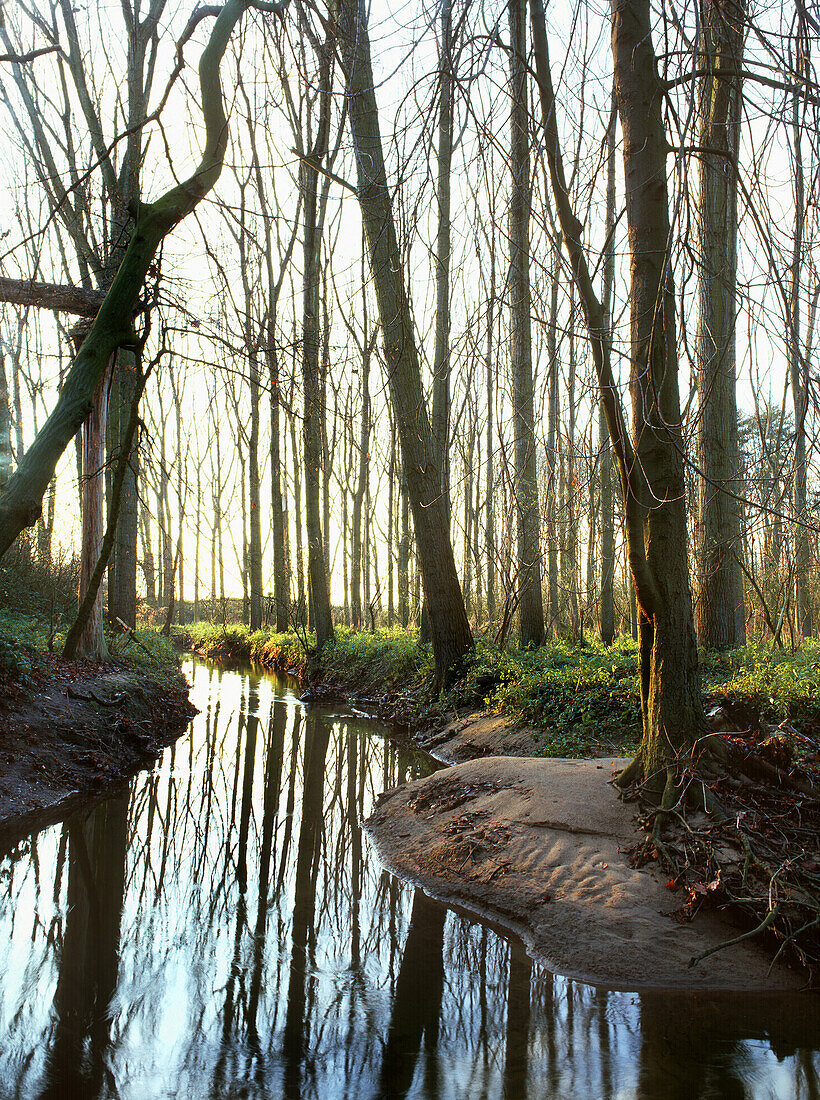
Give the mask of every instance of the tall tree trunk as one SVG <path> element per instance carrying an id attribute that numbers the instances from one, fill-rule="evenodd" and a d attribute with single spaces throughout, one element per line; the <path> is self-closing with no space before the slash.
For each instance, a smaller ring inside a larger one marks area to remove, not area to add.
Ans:
<path id="1" fill-rule="evenodd" d="M 550 318 L 547 336 L 549 373 L 548 387 L 547 463 L 549 472 L 546 498 L 548 543 L 548 585 L 550 631 L 555 635 L 559 630 L 558 543 L 558 525 L 559 465 L 558 455 L 559 407 L 558 315 L 558 291 L 560 275 L 560 239 L 555 244 L 555 256 L 550 301 Z"/>
<path id="2" fill-rule="evenodd" d="M 636 759 L 618 778 L 622 785 L 642 775 L 661 798 L 674 791 L 676 756 L 700 735 L 704 725 L 688 566 L 683 455 L 676 346 L 674 288 L 669 267 L 669 221 L 666 164 L 667 143 L 660 112 L 663 96 L 652 46 L 649 0 L 612 0 L 612 42 L 615 86 L 623 135 L 627 217 L 631 256 L 631 375 L 633 445 L 629 442 L 612 372 L 604 312 L 593 290 L 579 224 L 569 203 L 562 162 L 541 0 L 530 0 L 534 46 L 552 188 L 566 245 L 583 305 L 595 365 L 622 484 L 630 565 L 640 611 L 640 658 L 643 737 Z"/>
<path id="3" fill-rule="evenodd" d="M 526 0 L 509 0 L 511 109 L 510 122 L 510 165 L 511 169 L 509 290 L 510 296 L 510 353 L 513 393 L 513 414 L 514 428 L 521 641 L 522 646 L 540 646 L 544 639 L 544 623 L 541 581 L 540 524 L 537 478 L 530 316 L 531 306 L 529 265 L 530 175 L 527 51 L 526 42 Z"/>
<path id="4" fill-rule="evenodd" d="M 105 530 L 105 429 L 108 409 L 110 368 L 103 373 L 94 395 L 91 413 L 83 428 L 82 537 L 82 544 L 80 565 L 79 602 L 83 601 L 90 583 L 101 551 Z M 109 656 L 103 629 L 103 592 L 100 586 L 74 651 L 75 657 L 93 657 L 104 661 Z"/>
<path id="5" fill-rule="evenodd" d="M 437 183 L 438 218 L 435 277 L 436 291 L 435 345 L 433 368 L 433 395 L 431 425 L 436 458 L 441 476 L 441 490 L 448 516 L 450 512 L 449 442 L 451 393 L 450 374 L 450 278 L 451 236 L 451 170 L 453 143 L 452 16 L 452 0 L 442 0 L 441 12 L 439 62 L 439 111 Z"/>
<path id="6" fill-rule="evenodd" d="M 9 392 L 5 366 L 5 359 L 1 349 L 0 351 L 0 492 L 5 486 L 11 477 L 14 466 L 11 439 L 11 431 L 12 421 Z"/>
<path id="7" fill-rule="evenodd" d="M 361 362 L 361 419 L 358 455 L 358 470 L 353 502 L 352 519 L 351 599 L 352 627 L 357 630 L 362 629 L 363 617 L 361 594 L 361 586 L 363 565 L 362 542 L 362 517 L 364 502 L 368 491 L 369 475 L 370 420 L 371 414 L 369 383 L 371 352 L 370 338 L 367 332 L 367 314 L 365 306 L 364 316 L 365 324 Z"/>
<path id="8" fill-rule="evenodd" d="M 409 524 L 409 497 L 402 466 L 402 471 L 400 491 L 400 533 L 398 555 L 398 610 L 399 622 L 403 628 L 408 629 L 410 612 L 409 605 L 410 586 L 409 571 L 410 543 Z"/>
<path id="9" fill-rule="evenodd" d="M 600 555 L 600 632 L 603 643 L 608 646 L 613 643 L 615 632 L 614 611 L 615 521 L 612 476 L 612 453 L 603 400 L 599 400 L 599 443 L 600 521 L 601 542 Z M 602 303 L 606 335 L 611 345 L 612 333 L 612 305 L 614 289 L 615 259 L 614 241 L 616 185 L 615 171 L 616 167 L 615 138 L 617 119 L 617 101 L 613 86 L 607 135 L 607 183 L 605 225 L 606 239 L 603 269 Z"/>
<path id="10" fill-rule="evenodd" d="M 136 625 L 136 572 L 138 448 L 135 444 L 130 455 L 123 485 L 115 543 L 108 575 L 108 621 L 110 631 L 116 632 L 122 629 L 118 624 L 118 619 L 133 629 Z M 111 462 L 117 461 L 129 418 L 137 380 L 136 353 L 121 348 L 116 358 L 109 413 L 109 454 Z"/>
<path id="11" fill-rule="evenodd" d="M 260 491 L 259 452 L 260 408 L 260 382 L 258 358 L 254 350 L 249 356 L 251 419 L 249 438 L 249 503 L 250 507 L 249 570 L 250 594 L 250 628 L 253 632 L 262 628 L 264 612 L 264 599 Z"/>
<path id="12" fill-rule="evenodd" d="M 737 247 L 737 173 L 742 105 L 741 94 L 743 51 L 746 23 L 746 0 L 707 0 L 703 5 L 700 64 L 706 71 L 700 90 L 699 160 L 700 186 L 698 213 L 700 267 L 698 273 L 699 315 L 697 343 L 698 357 L 699 427 L 698 437 L 699 467 L 698 570 L 700 581 L 696 613 L 698 640 L 703 648 L 716 649 L 745 644 L 745 622 L 741 560 L 740 503 L 729 494 L 738 493 L 738 456 L 735 347 Z"/>
<path id="13" fill-rule="evenodd" d="M 296 621 L 300 624 L 305 623 L 307 608 L 307 599 L 305 581 L 303 543 L 301 478 L 299 474 L 298 451 L 295 426 L 295 417 L 291 415 L 291 444 L 293 455 L 294 498 L 294 515 L 296 550 L 297 582 L 297 602 Z"/>
<path id="14" fill-rule="evenodd" d="M 802 97 L 798 92 L 794 98 L 792 113 L 792 162 L 794 186 L 794 241 L 787 288 L 789 309 L 787 359 L 793 399 L 795 439 L 794 445 L 793 512 L 798 522 L 795 526 L 795 598 L 798 630 L 804 638 L 811 637 L 812 631 L 810 597 L 810 550 L 809 533 L 805 525 L 808 519 L 807 504 L 806 420 L 808 411 L 808 371 L 802 354 L 800 304 L 804 220 L 806 216 L 805 187 L 802 153 L 803 126 L 800 115 Z M 801 74 L 807 72 L 809 44 L 804 18 L 801 14 L 798 20 L 798 40 L 796 46 Z"/>
<path id="15" fill-rule="evenodd" d="M 687 553 L 687 530 L 675 316 L 675 294 L 669 258 L 669 219 L 666 171 L 667 141 L 660 112 L 663 98 L 652 41 L 649 0 L 612 0 L 614 74 L 623 138 L 627 218 L 631 252 L 631 389 L 635 456 L 645 476 L 649 498 L 644 500 L 644 547 L 648 576 L 636 584 L 640 615 L 640 651 L 644 727 L 637 768 L 647 777 L 656 777 L 682 747 L 689 745 L 703 730 L 703 712 Z"/>
<path id="16" fill-rule="evenodd" d="M 270 413 L 271 511 L 273 548 L 275 620 L 277 632 L 282 633 L 289 629 L 288 614 L 290 603 L 288 571 L 286 552 L 285 523 L 282 488 L 282 472 L 280 430 L 280 387 L 278 358 L 275 346 L 275 328 L 269 319 L 267 333 L 267 355 L 270 392 Z"/>
<path id="17" fill-rule="evenodd" d="M 495 618 L 495 522 L 493 493 L 495 480 L 493 427 L 494 407 L 494 363 L 495 283 L 495 251 L 492 247 L 490 258 L 490 287 L 487 304 L 487 339 L 485 357 L 487 414 L 485 483 L 486 489 L 485 548 L 487 579 L 487 618 L 491 628 Z"/>
<path id="18" fill-rule="evenodd" d="M 320 115 L 315 147 L 301 167 L 301 183 L 304 199 L 302 367 L 304 412 L 303 435 L 303 453 L 305 476 L 305 508 L 310 586 L 317 649 L 321 649 L 333 634 L 333 627 L 329 587 L 321 524 L 320 508 L 323 426 L 325 416 L 319 376 L 320 335 L 319 330 L 319 308 L 322 226 L 318 214 L 318 189 L 319 171 L 326 156 L 330 118 L 330 48 L 326 46 L 320 69 Z"/>
<path id="19" fill-rule="evenodd" d="M 349 120 L 355 147 L 359 185 L 358 194 L 367 239 L 384 343 L 388 383 L 401 443 L 405 479 L 412 508 L 416 542 L 430 624 L 438 685 L 445 685 L 472 644 L 449 533 L 449 519 L 441 493 L 441 474 L 436 462 L 433 440 L 421 383 L 420 367 L 386 176 L 375 96 L 368 33 L 363 9 L 353 0 L 337 0 L 340 48 L 346 73 Z"/>

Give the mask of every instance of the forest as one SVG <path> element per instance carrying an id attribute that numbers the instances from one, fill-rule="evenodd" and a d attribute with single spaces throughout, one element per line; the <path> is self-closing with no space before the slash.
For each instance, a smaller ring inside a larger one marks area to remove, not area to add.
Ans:
<path id="1" fill-rule="evenodd" d="M 0 278 L 0 662 L 36 681 L 53 657 L 105 666 L 126 652 L 165 653 L 162 634 L 211 657 L 251 659 L 300 675 L 307 699 L 366 696 L 380 712 L 415 728 L 479 706 L 540 729 L 553 756 L 609 752 L 624 760 L 612 782 L 645 813 L 642 854 L 692 891 L 717 880 L 755 934 L 775 934 L 778 950 L 811 973 L 820 959 L 820 878 L 814 852 L 820 775 L 820 650 L 817 314 L 820 295 L 820 85 L 815 64 L 820 22 L 805 0 L 610 1 L 453 0 L 405 5 L 334 0 L 233 0 L 195 7 L 179 0 L 17 0 L 0 5 L 0 119 L 3 167 Z M 727 844 L 744 858 L 721 864 Z"/>

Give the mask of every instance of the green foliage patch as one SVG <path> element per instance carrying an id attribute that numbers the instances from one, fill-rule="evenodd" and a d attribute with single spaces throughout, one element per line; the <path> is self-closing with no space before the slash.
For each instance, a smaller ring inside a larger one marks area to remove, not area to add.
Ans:
<path id="1" fill-rule="evenodd" d="M 702 655 L 701 665 L 704 693 L 708 696 L 723 696 L 734 702 L 751 704 L 770 720 L 779 722 L 783 720 L 820 725 L 820 639 L 807 639 L 798 650 L 776 649 L 767 643 L 753 642 L 744 647 L 718 654 Z"/>
<path id="2" fill-rule="evenodd" d="M 432 693 L 433 658 L 430 646 L 419 642 L 416 632 L 395 628 L 360 633 L 339 627 L 319 658 L 312 654 L 313 636 L 296 633 L 250 632 L 244 626 L 199 623 L 185 629 L 194 645 L 205 656 L 241 661 L 252 660 L 268 667 L 307 676 L 320 669 L 323 681 L 362 697 L 402 696 L 405 712 L 411 709 L 420 721 L 434 721 L 468 709 L 486 708 L 537 730 L 543 755 L 584 756 L 594 752 L 632 754 L 640 741 L 641 727 L 637 645 L 627 636 L 608 648 L 594 638 L 579 646 L 562 639 L 532 650 L 501 649 L 480 639 L 462 665 L 460 677 L 448 692 L 438 697 Z M 724 654 L 703 654 L 701 664 L 705 698 L 723 697 L 753 705 L 768 719 L 820 723 L 820 642 L 808 640 L 798 652 L 780 651 L 758 642 Z"/>

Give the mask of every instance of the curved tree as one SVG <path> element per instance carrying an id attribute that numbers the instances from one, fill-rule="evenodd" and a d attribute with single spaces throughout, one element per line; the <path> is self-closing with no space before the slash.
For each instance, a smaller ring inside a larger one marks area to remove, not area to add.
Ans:
<path id="1" fill-rule="evenodd" d="M 132 321 L 146 277 L 164 238 L 191 212 L 216 183 L 222 169 L 228 134 L 219 66 L 235 26 L 249 6 L 268 12 L 280 12 L 284 5 L 230 0 L 220 8 L 199 9 L 191 17 L 182 41 L 187 41 L 195 26 L 207 15 L 218 16 L 200 60 L 199 77 L 206 138 L 201 160 L 193 173 L 152 203 L 136 203 L 132 212 L 135 223 L 131 239 L 115 276 L 83 345 L 74 357 L 53 412 L 38 433 L 0 497 L 0 558 L 25 527 L 34 525 L 41 514 L 43 497 L 61 456 L 91 411 L 94 393 L 111 360 L 121 348 L 134 348 L 137 343 Z"/>

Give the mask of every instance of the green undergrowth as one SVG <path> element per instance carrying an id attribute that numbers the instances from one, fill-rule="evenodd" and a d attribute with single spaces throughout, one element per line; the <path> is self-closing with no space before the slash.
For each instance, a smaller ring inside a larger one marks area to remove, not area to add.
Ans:
<path id="1" fill-rule="evenodd" d="M 770 721 L 778 722 L 788 720 L 804 727 L 820 730 L 820 639 L 808 639 L 797 649 L 777 649 L 766 643 L 753 642 L 744 647 L 718 654 L 705 654 L 700 661 L 704 691 L 707 698 L 724 698 L 753 708 Z"/>
<path id="2" fill-rule="evenodd" d="M 48 675 L 65 642 L 65 632 L 55 631 L 49 622 L 35 615 L 28 615 L 0 608 L 0 673 L 24 686 L 32 687 L 38 676 Z M 171 640 L 152 629 L 138 629 L 133 636 L 121 634 L 108 638 L 110 659 L 140 671 L 159 681 L 165 682 L 180 677 L 178 653 Z"/>
<path id="3" fill-rule="evenodd" d="M 319 659 L 312 657 L 313 635 L 296 633 L 251 632 L 245 627 L 200 623 L 184 628 L 195 649 L 204 656 L 239 661 L 248 660 L 310 680 L 317 679 L 360 698 L 398 700 L 401 712 L 420 724 L 430 724 L 470 709 L 483 709 L 508 716 L 511 722 L 535 728 L 543 755 L 581 756 L 596 752 L 632 754 L 640 740 L 640 707 L 637 647 L 630 637 L 620 638 L 610 648 L 591 638 L 581 646 L 560 639 L 533 650 L 502 650 L 480 639 L 466 660 L 452 689 L 438 696 L 431 689 L 434 665 L 430 646 L 418 642 L 416 633 L 397 628 L 358 633 L 339 627 Z M 746 704 L 771 721 L 789 720 L 820 725 L 820 642 L 809 641 L 797 652 L 774 650 L 759 642 L 725 654 L 704 654 L 701 661 L 705 697 Z"/>

